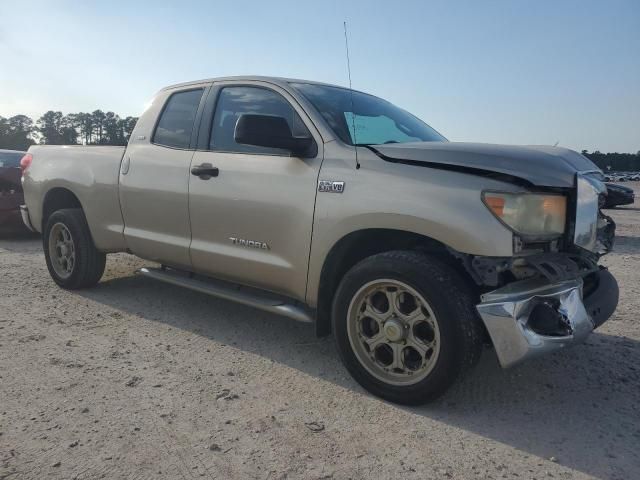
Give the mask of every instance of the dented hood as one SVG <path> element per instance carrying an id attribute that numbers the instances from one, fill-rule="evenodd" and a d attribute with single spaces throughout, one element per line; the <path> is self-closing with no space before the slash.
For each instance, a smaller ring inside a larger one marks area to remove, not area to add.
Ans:
<path id="1" fill-rule="evenodd" d="M 573 187 L 575 183 L 575 173 L 580 172 L 598 170 L 597 166 L 581 154 L 565 148 L 546 146 L 516 146 L 474 143 L 448 142 L 417 142 L 379 145 L 369 147 L 387 160 L 426 166 L 434 168 L 442 168 L 479 174 L 497 174 L 517 178 L 535 186 L 558 187 Z"/>

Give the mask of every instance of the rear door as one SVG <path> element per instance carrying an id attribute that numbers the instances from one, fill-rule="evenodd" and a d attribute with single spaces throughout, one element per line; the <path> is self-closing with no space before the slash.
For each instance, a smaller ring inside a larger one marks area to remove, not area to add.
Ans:
<path id="1" fill-rule="evenodd" d="M 211 89 L 203 118 L 199 147 L 192 160 L 192 167 L 208 166 L 218 169 L 218 176 L 189 176 L 189 208 L 192 234 L 191 257 L 193 268 L 198 272 L 244 284 L 264 288 L 296 298 L 304 299 L 318 175 L 322 160 L 322 143 L 319 135 L 302 109 L 283 88 L 263 82 L 216 82 Z M 315 158 L 299 158 L 291 156 L 289 152 L 270 148 L 237 144 L 233 139 L 236 120 L 244 113 L 285 116 L 295 136 L 310 132 L 319 148 Z"/>
<path id="2" fill-rule="evenodd" d="M 190 268 L 189 246 L 191 237 L 188 206 L 189 170 L 195 147 L 198 117 L 208 86 L 203 85 L 163 92 L 155 99 L 151 109 L 140 120 L 150 125 L 137 125 L 122 162 L 120 174 L 120 202 L 125 225 L 124 234 L 129 249 L 136 255 L 175 267 Z"/>

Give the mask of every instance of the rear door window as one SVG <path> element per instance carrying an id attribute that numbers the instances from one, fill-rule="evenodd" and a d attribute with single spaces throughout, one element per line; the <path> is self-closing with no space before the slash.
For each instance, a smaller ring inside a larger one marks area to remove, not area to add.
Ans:
<path id="1" fill-rule="evenodd" d="M 156 144 L 170 147 L 186 149 L 190 146 L 196 115 L 200 102 L 203 93 L 203 89 L 198 89 L 173 93 L 165 105 L 156 127 L 152 142 Z"/>

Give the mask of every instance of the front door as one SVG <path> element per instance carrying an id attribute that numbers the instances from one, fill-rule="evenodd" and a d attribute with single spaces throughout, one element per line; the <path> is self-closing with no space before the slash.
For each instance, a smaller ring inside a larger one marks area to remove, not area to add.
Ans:
<path id="1" fill-rule="evenodd" d="M 228 82 L 213 85 L 208 102 L 215 102 L 208 142 L 203 151 L 197 151 L 192 160 L 192 167 L 217 168 L 217 176 L 191 174 L 189 184 L 189 206 L 192 236 L 190 253 L 193 268 L 202 273 L 240 283 L 263 288 L 304 300 L 317 183 L 322 157 L 322 144 L 319 137 L 302 110 L 294 108 L 291 97 L 283 89 L 258 83 L 253 84 Z M 244 113 L 255 113 L 281 116 L 287 119 L 294 135 L 311 132 L 318 146 L 318 154 L 313 158 L 293 158 L 288 151 L 238 144 L 233 140 L 236 120 Z"/>

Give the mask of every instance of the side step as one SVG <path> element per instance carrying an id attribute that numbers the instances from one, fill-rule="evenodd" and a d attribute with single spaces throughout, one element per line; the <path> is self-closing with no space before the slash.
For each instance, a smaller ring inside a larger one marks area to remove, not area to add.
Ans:
<path id="1" fill-rule="evenodd" d="M 168 268 L 148 268 L 144 267 L 137 272 L 143 275 L 161 281 L 250 306 L 269 312 L 288 317 L 297 321 L 312 323 L 314 320 L 310 309 L 299 303 L 281 296 L 253 288 L 227 282 Z"/>

